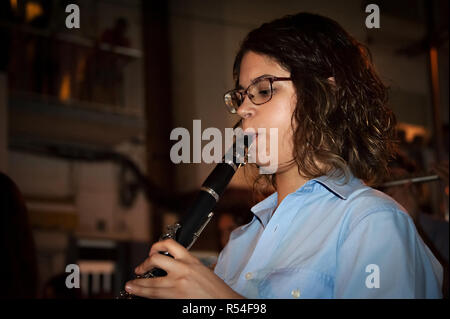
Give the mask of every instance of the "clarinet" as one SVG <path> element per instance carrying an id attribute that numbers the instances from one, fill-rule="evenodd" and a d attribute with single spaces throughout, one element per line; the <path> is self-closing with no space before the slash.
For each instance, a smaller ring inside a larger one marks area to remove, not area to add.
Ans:
<path id="1" fill-rule="evenodd" d="M 239 134 L 235 139 L 233 145 L 226 153 L 221 162 L 217 164 L 202 185 L 196 198 L 183 217 L 180 222 L 167 226 L 167 231 L 159 238 L 162 240 L 171 238 L 175 240 L 187 249 L 190 249 L 213 216 L 213 209 L 237 170 L 241 166 L 246 164 L 248 149 L 252 142 L 253 137 L 251 135 Z M 142 275 L 137 275 L 136 279 L 162 277 L 168 274 L 162 269 L 158 268 L 154 268 Z M 138 298 L 122 289 L 117 299 L 133 299 Z M 172 257 L 168 252 L 159 252 L 162 254 Z"/>

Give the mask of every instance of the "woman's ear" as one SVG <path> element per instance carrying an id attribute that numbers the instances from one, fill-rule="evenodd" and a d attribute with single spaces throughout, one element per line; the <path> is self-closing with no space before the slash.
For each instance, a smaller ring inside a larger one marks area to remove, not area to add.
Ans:
<path id="1" fill-rule="evenodd" d="M 334 91 L 338 90 L 337 89 L 335 79 L 334 77 L 329 77 L 327 80 L 331 86 L 331 90 Z"/>

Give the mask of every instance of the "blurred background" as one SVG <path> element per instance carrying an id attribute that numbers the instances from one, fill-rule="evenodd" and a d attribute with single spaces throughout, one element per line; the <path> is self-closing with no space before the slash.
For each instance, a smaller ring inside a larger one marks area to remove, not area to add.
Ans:
<path id="1" fill-rule="evenodd" d="M 422 184 L 417 200 L 420 212 L 447 227 L 446 259 L 448 264 L 448 120 L 449 116 L 448 1 L 404 0 L 348 0 L 344 1 L 306 0 L 257 1 L 141 0 L 1 0 L 0 8 L 0 171 L 10 177 L 6 183 L 15 190 L 26 214 L 23 231 L 18 231 L 8 222 L 9 214 L 2 205 L 4 241 L 29 248 L 29 262 L 36 267 L 24 269 L 35 283 L 29 296 L 41 298 L 110 298 L 117 295 L 126 281 L 133 277 L 132 271 L 146 256 L 152 242 L 156 241 L 167 225 L 179 219 L 194 194 L 214 166 L 210 164 L 172 164 L 170 160 L 170 133 L 173 128 L 184 127 L 192 132 L 192 120 L 201 119 L 202 129 L 232 127 L 237 120 L 226 111 L 222 101 L 223 93 L 233 87 L 232 66 L 240 42 L 250 30 L 269 20 L 301 11 L 323 14 L 337 21 L 358 40 L 370 48 L 376 68 L 390 91 L 390 105 L 397 117 L 402 153 L 410 164 L 408 174 L 427 174 L 437 162 L 447 166 L 447 181 Z M 249 209 L 256 199 L 252 195 L 252 181 L 242 172 L 238 172 L 217 208 L 217 215 L 192 249 L 205 263 L 213 264 L 230 231 L 251 218 Z M 81 290 L 64 290 L 65 266 L 72 263 L 79 264 L 81 273 Z M 365 28 L 366 6 L 370 3 L 379 4 L 382 26 L 378 29 Z M 66 5 L 76 3 L 80 9 L 80 29 L 66 29 Z"/>

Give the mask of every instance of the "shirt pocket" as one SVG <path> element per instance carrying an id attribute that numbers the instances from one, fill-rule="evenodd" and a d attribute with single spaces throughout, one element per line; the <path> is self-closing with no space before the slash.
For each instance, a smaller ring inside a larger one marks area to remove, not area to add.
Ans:
<path id="1" fill-rule="evenodd" d="M 258 287 L 259 294 L 261 298 L 281 299 L 305 299 L 332 298 L 333 294 L 334 281 L 332 277 L 326 274 L 309 269 L 301 268 L 280 268 L 269 273 L 259 282 Z"/>

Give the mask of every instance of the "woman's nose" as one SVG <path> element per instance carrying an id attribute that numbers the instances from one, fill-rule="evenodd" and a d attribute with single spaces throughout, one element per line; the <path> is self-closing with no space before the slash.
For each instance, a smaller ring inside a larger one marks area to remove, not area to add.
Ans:
<path id="1" fill-rule="evenodd" d="M 240 107 L 238 108 L 237 113 L 242 119 L 247 119 L 253 116 L 254 116 L 255 110 L 255 106 L 250 100 L 247 95 L 246 95 Z"/>

